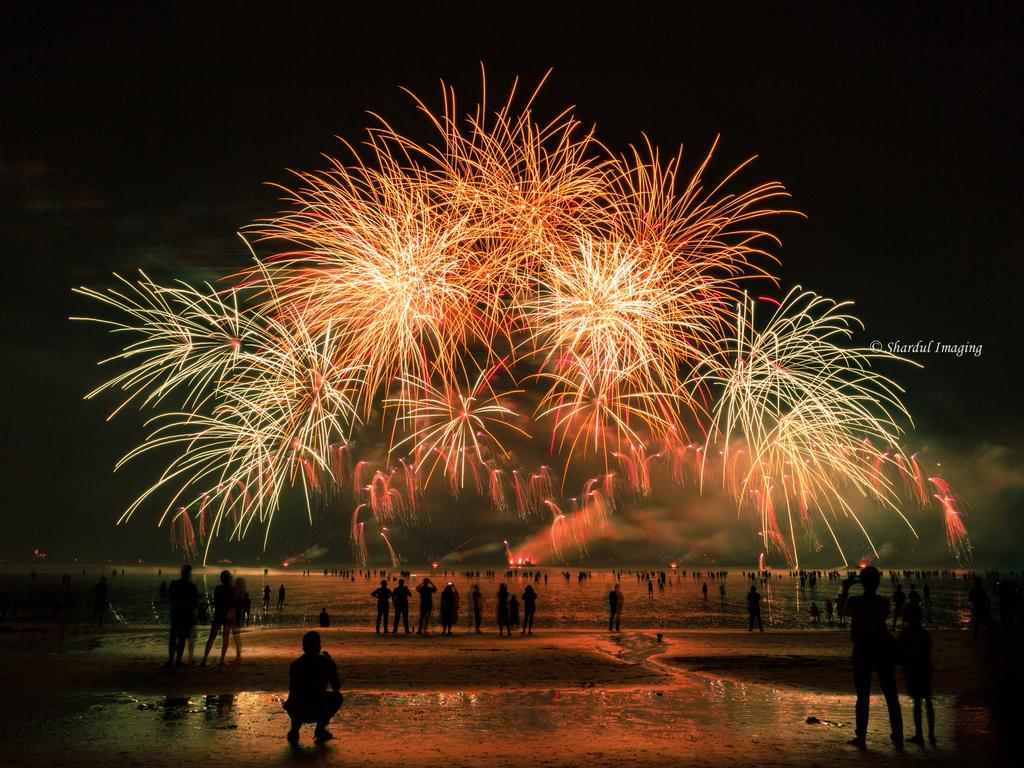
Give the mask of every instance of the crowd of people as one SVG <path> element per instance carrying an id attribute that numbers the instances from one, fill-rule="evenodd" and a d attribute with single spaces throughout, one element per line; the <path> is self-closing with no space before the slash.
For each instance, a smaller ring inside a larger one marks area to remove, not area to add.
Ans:
<path id="1" fill-rule="evenodd" d="M 892 599 L 877 594 L 883 577 L 877 569 L 869 566 L 843 579 L 837 602 L 838 616 L 850 619 L 855 703 L 855 735 L 849 744 L 866 749 L 871 679 L 877 675 L 887 707 L 893 745 L 902 749 L 905 735 L 895 667 L 903 666 L 906 694 L 911 698 L 914 734 L 905 741 L 921 745 L 937 743 L 932 692 L 932 639 L 924 624 L 924 600 L 912 585 L 910 595 L 904 595 L 901 584 L 895 578 Z M 296 744 L 302 723 L 316 723 L 315 741 L 333 738 L 325 727 L 342 703 L 336 667 L 326 652 L 321 652 L 321 636 L 314 630 L 303 638 L 303 655 L 291 665 L 289 698 L 285 705 L 292 719 L 287 740 Z M 378 600 L 377 631 L 387 633 L 389 602 L 396 609 L 392 632 L 397 632 L 400 614 L 407 616 L 409 592 L 403 577 L 393 591 L 385 579 L 371 595 Z M 518 601 L 503 582 L 496 594 L 496 616 L 499 635 L 510 634 L 518 619 Z M 974 635 L 989 622 L 990 602 L 981 577 L 976 577 L 969 594 Z M 432 596 L 436 590 L 428 576 L 416 588 L 420 595 L 420 631 L 429 631 Z M 625 601 L 619 582 L 608 593 L 609 631 L 619 631 Z M 442 623 L 457 623 L 458 593 L 450 581 L 442 594 Z M 760 614 L 761 595 L 753 582 L 747 595 L 748 629 L 752 631 L 755 621 L 763 632 Z M 1005 597 L 1011 630 L 1017 605 L 1017 589 L 1013 581 L 999 581 L 1000 594 Z M 487 606 L 478 584 L 471 591 L 474 631 L 480 632 L 480 619 Z M 527 617 L 521 632 L 531 632 L 536 593 L 528 582 L 522 595 Z M 899 636 L 892 635 L 889 628 L 890 615 L 894 632 L 898 620 L 902 624 Z M 457 596 L 446 603 L 456 615 L 446 614 L 444 594 Z M 855 585 L 861 586 L 861 594 L 851 594 Z M 646 577 L 650 595 L 654 580 Z M 708 587 L 704 582 L 701 589 L 706 600 Z M 580 580 L 588 578 L 581 571 Z"/>
<path id="2" fill-rule="evenodd" d="M 896 668 L 903 667 L 904 690 L 912 702 L 913 734 L 906 741 L 919 744 L 937 741 L 932 693 L 932 638 L 927 626 L 932 620 L 933 598 L 929 579 L 954 578 L 962 582 L 970 615 L 969 625 L 972 641 L 995 629 L 993 597 L 997 599 L 1000 636 L 1015 642 L 1021 588 L 1014 579 L 995 572 L 985 574 L 926 571 L 890 571 L 885 574 L 870 566 L 857 573 L 832 571 L 742 572 L 748 631 L 765 632 L 761 606 L 784 577 L 796 581 L 801 596 L 808 588 L 816 593 L 807 610 L 811 626 L 849 624 L 852 643 L 852 668 L 856 697 L 854 747 L 866 747 L 871 683 L 876 676 L 886 704 L 892 743 L 900 748 L 906 739 Z M 385 572 L 324 570 L 324 575 L 380 580 L 368 596 L 376 603 L 375 633 L 430 635 L 439 622 L 442 635 L 450 635 L 464 620 L 470 634 L 480 634 L 494 625 L 500 636 L 533 635 L 540 589 L 548 584 L 549 574 L 540 570 L 510 570 L 494 592 L 480 586 L 499 577 L 494 571 L 443 572 L 445 585 L 439 589 L 430 575 L 414 578 L 407 570 L 398 576 Z M 193 581 L 191 566 L 183 565 L 176 580 L 159 582 L 159 601 L 167 605 L 170 627 L 166 668 L 194 664 L 198 626 L 210 624 L 199 665 L 207 665 L 219 639 L 219 663 L 224 665 L 233 644 L 235 661 L 242 660 L 242 630 L 252 619 L 252 603 L 244 577 L 223 569 L 209 599 Z M 288 710 L 292 725 L 287 738 L 297 742 L 302 723 L 315 723 L 314 739 L 321 741 L 332 738 L 326 726 L 341 705 L 340 683 L 334 661 L 321 649 L 321 634 L 310 630 L 303 639 L 303 655 L 292 664 Z M 652 604 L 667 589 L 690 581 L 707 603 L 712 582 L 722 605 L 726 605 L 729 571 L 676 571 L 615 571 L 597 577 L 615 580 L 605 599 L 609 632 L 620 632 L 627 612 L 622 580 L 633 579 Z M 111 607 L 111 582 L 124 580 L 125 572 L 114 569 L 100 576 L 91 589 L 91 624 L 102 628 Z M 575 581 L 581 589 L 595 579 L 593 571 L 559 572 L 566 586 Z M 72 596 L 70 573 L 61 575 L 57 606 L 65 606 Z M 269 613 L 275 592 L 268 582 L 261 589 L 263 611 Z M 0 593 L 0 620 L 7 620 L 13 602 L 6 591 Z M 276 588 L 276 609 L 283 612 L 288 594 L 283 583 Z M 316 618 L 321 630 L 333 625 L 326 605 Z M 821 582 L 838 591 L 835 600 L 826 596 L 820 610 Z M 455 579 L 471 582 L 465 606 Z M 889 598 L 878 593 L 886 576 L 889 582 Z M 413 604 L 419 609 L 410 621 Z"/>
<path id="3" fill-rule="evenodd" d="M 532 635 L 538 594 L 530 583 L 526 585 L 520 598 L 510 592 L 503 582 L 497 591 L 494 617 L 500 634 L 511 636 L 514 629 L 525 635 Z M 394 590 L 390 588 L 387 579 L 382 579 L 379 586 L 369 594 L 376 602 L 375 633 L 389 634 L 389 615 L 393 608 L 393 622 L 390 632 L 397 635 L 400 623 L 406 634 L 410 634 L 409 605 L 412 594 L 403 578 L 399 578 Z M 460 622 L 461 596 L 454 582 L 448 580 L 439 597 L 439 620 L 443 635 L 451 635 L 453 628 Z M 433 617 L 434 596 L 438 591 L 430 577 L 423 577 L 422 582 L 415 587 L 419 601 L 419 609 L 416 635 L 430 634 Z M 474 584 L 470 592 L 468 607 L 471 626 L 479 635 L 488 609 L 488 602 L 478 584 Z M 328 614 L 324 607 L 321 617 L 321 626 L 329 626 L 322 620 Z M 523 618 L 520 622 L 520 607 Z"/>

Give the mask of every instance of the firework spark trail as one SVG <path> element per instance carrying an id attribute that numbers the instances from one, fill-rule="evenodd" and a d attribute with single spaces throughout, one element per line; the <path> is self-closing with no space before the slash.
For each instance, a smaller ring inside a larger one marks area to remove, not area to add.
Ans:
<path id="1" fill-rule="evenodd" d="M 337 446 L 330 446 L 329 454 L 330 458 L 329 466 L 331 475 L 334 481 L 335 487 L 339 492 L 350 486 L 353 480 L 353 469 L 351 463 L 351 450 L 347 444 L 342 444 Z"/>
<path id="2" fill-rule="evenodd" d="M 359 513 L 369 505 L 362 503 L 355 507 L 352 516 L 350 530 L 351 546 L 357 565 L 363 568 L 367 567 L 368 560 L 367 549 L 365 539 L 365 529 L 364 522 L 359 520 Z"/>
<path id="3" fill-rule="evenodd" d="M 571 508 L 566 512 L 552 499 L 547 499 L 544 503 L 552 512 L 552 519 L 549 529 L 549 541 L 552 552 L 556 558 L 562 559 L 570 548 L 574 548 L 580 558 L 586 554 L 588 543 L 595 537 L 605 532 L 610 520 L 611 511 L 608 503 L 599 491 L 585 488 L 583 497 L 569 499 Z"/>
<path id="4" fill-rule="evenodd" d="M 520 470 L 517 469 L 513 471 L 513 486 L 515 494 L 518 514 L 525 519 L 534 511 L 535 506 L 532 502 L 532 498 L 526 485 Z"/>
<path id="5" fill-rule="evenodd" d="M 401 565 L 401 561 L 392 544 L 388 535 L 389 529 L 385 527 L 381 529 L 380 534 L 386 544 L 391 560 L 391 564 L 393 568 L 399 568 Z"/>
<path id="6" fill-rule="evenodd" d="M 505 473 L 499 468 L 493 468 L 489 470 L 488 491 L 488 495 L 492 508 L 498 512 L 503 514 L 509 511 L 509 503 L 505 489 L 506 483 L 503 479 Z"/>
<path id="7" fill-rule="evenodd" d="M 948 483 L 942 477 L 929 477 L 929 481 L 934 487 L 936 491 L 934 497 L 941 506 L 945 525 L 947 545 L 951 553 L 961 562 L 970 562 L 972 550 L 966 527 L 963 522 L 958 500 L 952 492 Z"/>
<path id="8" fill-rule="evenodd" d="M 185 507 L 179 507 L 172 517 L 169 526 L 170 537 L 172 548 L 180 550 L 186 558 L 194 557 L 197 551 L 196 539 L 190 515 Z"/>

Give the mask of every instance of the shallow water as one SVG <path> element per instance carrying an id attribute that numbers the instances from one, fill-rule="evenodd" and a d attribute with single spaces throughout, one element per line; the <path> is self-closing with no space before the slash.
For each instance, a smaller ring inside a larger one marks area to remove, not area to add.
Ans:
<path id="1" fill-rule="evenodd" d="M 351 577 L 273 569 L 265 578 L 262 569 L 237 568 L 233 573 L 245 577 L 252 600 L 252 626 L 308 626 L 316 623 L 322 607 L 327 609 L 333 626 L 373 626 L 376 601 L 369 595 L 381 578 L 376 571 L 369 579 L 364 572 Z M 729 571 L 726 579 L 694 578 L 690 575 L 671 574 L 665 587 L 648 597 L 646 584 L 631 573 L 620 574 L 625 601 L 622 624 L 634 628 L 733 628 L 746 626 L 745 594 L 751 583 L 738 571 Z M 12 596 L 13 604 L 7 617 L 20 621 L 90 623 L 92 589 L 103 569 L 95 567 L 49 565 L 31 578 L 27 570 L 0 572 L 0 589 Z M 542 569 L 548 580 L 530 581 L 539 595 L 536 621 L 537 627 L 592 628 L 607 623 L 607 595 L 615 582 L 613 573 L 593 571 L 593 578 L 578 585 L 575 570 L 567 583 L 556 569 Z M 167 623 L 168 605 L 159 599 L 159 582 L 176 578 L 175 570 L 146 567 L 125 568 L 125 576 L 108 577 L 110 609 L 105 616 L 106 623 L 134 626 Z M 775 574 L 767 587 L 757 586 L 763 595 L 762 618 L 767 628 L 807 628 L 813 626 L 808 610 L 813 602 L 822 611 L 820 626 L 829 626 L 824 611 L 826 597 L 835 601 L 842 584 L 837 580 L 819 579 L 816 588 L 800 589 L 799 580 L 787 574 Z M 933 606 L 929 624 L 937 629 L 965 627 L 969 619 L 968 584 L 961 576 L 929 577 Z M 439 590 L 451 579 L 462 595 L 461 624 L 468 625 L 468 595 L 473 584 L 479 584 L 488 603 L 484 624 L 494 624 L 492 614 L 499 583 L 507 582 L 512 593 L 520 596 L 527 582 L 521 575 L 473 578 L 451 572 L 431 575 Z M 218 581 L 219 568 L 197 569 L 194 578 L 202 594 L 210 598 Z M 62 573 L 71 573 L 71 589 L 58 605 Z M 278 587 L 284 584 L 287 596 L 282 610 L 276 608 Z M 262 608 L 263 585 L 271 586 L 270 610 Z M 902 587 L 908 594 L 913 583 L 921 591 L 922 581 L 904 577 Z M 409 620 L 414 623 L 418 615 L 418 601 L 414 591 Z M 888 596 L 892 588 L 887 577 L 880 592 Z M 707 581 L 709 597 L 704 601 L 700 586 Z M 414 572 L 411 580 L 413 588 L 424 576 Z M 387 576 L 392 589 L 397 583 L 394 571 Z M 435 595 L 433 619 L 436 623 L 439 600 Z M 726 590 L 723 601 L 718 588 L 723 582 Z"/>
<path id="2" fill-rule="evenodd" d="M 936 698 L 937 731 L 943 737 L 938 747 L 912 748 L 900 756 L 888 744 L 885 717 L 874 717 L 869 735 L 873 751 L 860 755 L 843 743 L 851 736 L 852 696 L 783 693 L 770 688 L 693 675 L 681 677 L 679 686 L 661 691 L 564 691 L 391 693 L 357 692 L 347 694 L 344 706 L 331 726 L 336 739 L 323 747 L 314 746 L 308 726 L 297 749 L 290 748 L 283 739 L 289 721 L 281 708 L 282 693 L 197 694 L 188 696 L 82 695 L 61 701 L 60 711 L 49 715 L 47 741 L 34 740 L 35 722 L 13 722 L 7 735 L 21 756 L 33 760 L 74 747 L 62 760 L 64 765 L 95 764 L 97 757 L 122 758 L 148 765 L 186 764 L 198 759 L 235 759 L 251 764 L 286 764 L 310 760 L 379 765 L 397 760 L 406 765 L 476 765 L 523 761 L 538 765 L 705 764 L 845 764 L 854 759 L 860 764 L 969 764 L 971 754 L 956 745 L 954 735 L 970 729 L 972 744 L 985 744 L 992 736 L 985 731 L 986 713 L 954 697 Z M 812 714 L 822 722 L 812 725 L 805 722 Z"/>

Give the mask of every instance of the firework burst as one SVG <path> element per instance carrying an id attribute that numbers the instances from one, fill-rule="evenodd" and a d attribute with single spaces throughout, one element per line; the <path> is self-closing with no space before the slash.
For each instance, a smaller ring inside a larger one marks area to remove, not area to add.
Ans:
<path id="1" fill-rule="evenodd" d="M 719 392 L 708 441 L 722 438 L 724 466 L 733 468 L 731 487 L 741 506 L 752 502 L 760 513 L 764 540 L 783 541 L 777 514 L 778 502 L 784 507 L 790 547 L 785 551 L 798 564 L 795 517 L 807 520 L 812 507 L 829 529 L 838 549 L 843 552 L 825 512 L 838 510 L 857 519 L 846 497 L 847 490 L 871 497 L 902 515 L 890 483 L 875 465 L 862 461 L 865 439 L 897 450 L 903 422 L 910 422 L 895 383 L 870 368 L 874 360 L 899 360 L 889 353 L 840 345 L 851 338 L 857 319 L 843 311 L 844 305 L 795 288 L 777 305 L 762 330 L 755 327 L 754 301 L 744 300 L 738 313 L 737 334 L 703 380 Z M 741 438 L 746 448 L 741 456 L 733 440 Z M 886 453 L 875 451 L 876 461 L 890 461 Z M 870 534 L 857 522 L 870 544 Z"/>
<path id="2" fill-rule="evenodd" d="M 701 482 L 714 469 L 742 509 L 755 509 L 763 538 L 798 563 L 796 526 L 825 521 L 838 514 L 853 515 L 851 492 L 894 510 L 897 486 L 924 506 L 932 501 L 922 468 L 898 448 L 905 412 L 897 385 L 871 368 L 893 356 L 848 346 L 856 323 L 842 305 L 794 289 L 760 329 L 745 290 L 749 281 L 771 281 L 776 239 L 762 221 L 789 211 L 777 205 L 789 195 L 777 181 L 734 190 L 749 162 L 709 183 L 713 145 L 690 176 L 683 173 L 681 152 L 666 162 L 650 144 L 615 157 L 567 109 L 548 122 L 535 119 L 536 90 L 519 103 L 518 87 L 492 112 L 485 98 L 464 120 L 447 86 L 439 113 L 416 101 L 437 138 L 420 146 L 381 119 L 347 161 L 331 159 L 323 172 L 301 173 L 283 191 L 288 209 L 247 229 L 261 253 L 224 288 L 157 285 L 144 274 L 109 291 L 78 290 L 119 315 L 102 323 L 128 343 L 109 362 L 126 366 L 87 397 L 114 390 L 123 394 L 115 413 L 130 403 L 157 409 L 148 439 L 123 458 L 173 451 L 165 471 L 126 511 L 124 519 L 158 495 L 177 547 L 196 548 L 195 521 L 206 546 L 222 531 L 240 537 L 258 520 L 267 528 L 288 489 L 300 489 L 308 510 L 317 495 L 352 504 L 351 543 L 357 561 L 367 563 L 367 524 L 374 525 L 397 563 L 385 525 L 412 524 L 424 512 L 424 490 L 440 467 L 450 493 L 476 492 L 496 510 L 530 520 L 551 515 L 551 550 L 583 549 L 592 532 L 605 530 L 616 505 L 650 495 L 658 465 L 676 482 Z M 535 437 L 563 459 L 562 488 L 579 458 L 599 457 L 604 465 L 575 501 L 562 501 L 554 471 L 517 468 L 511 438 Z M 360 436 L 377 421 L 387 449 L 370 447 Z"/>

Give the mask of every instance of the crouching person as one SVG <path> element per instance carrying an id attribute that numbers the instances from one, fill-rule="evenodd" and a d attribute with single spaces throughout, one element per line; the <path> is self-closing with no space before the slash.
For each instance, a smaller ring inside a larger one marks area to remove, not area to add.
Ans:
<path id="1" fill-rule="evenodd" d="M 288 742 L 298 743 L 300 727 L 305 723 L 315 723 L 314 740 L 321 743 L 334 737 L 325 727 L 341 706 L 344 696 L 339 692 L 340 682 L 336 666 L 326 651 L 321 652 L 321 637 L 319 632 L 311 631 L 305 634 L 302 642 L 303 654 L 291 664 L 289 696 L 284 706 L 291 719 L 291 727 L 287 735 Z M 332 690 L 327 690 L 328 684 Z"/>

